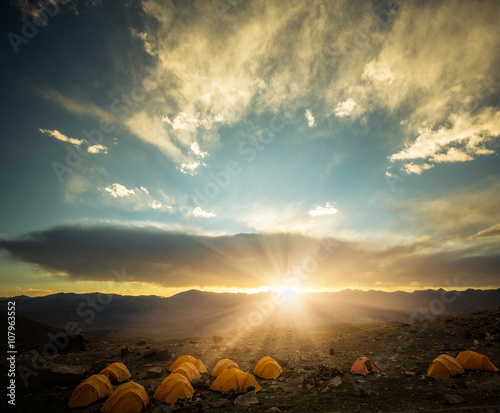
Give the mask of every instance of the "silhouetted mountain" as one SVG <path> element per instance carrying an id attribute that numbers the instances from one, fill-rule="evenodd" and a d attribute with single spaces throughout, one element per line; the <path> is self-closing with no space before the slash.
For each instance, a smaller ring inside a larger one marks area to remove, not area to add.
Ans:
<path id="1" fill-rule="evenodd" d="M 483 290 L 447 291 L 440 289 L 416 291 L 412 293 L 398 291 L 394 292 L 347 290 L 329 293 L 312 293 L 304 294 L 268 292 L 255 294 L 214 293 L 191 290 L 166 298 L 155 296 L 126 296 L 96 293 L 86 294 L 62 293 L 42 297 L 1 299 L 0 302 L 16 299 L 17 303 L 17 313 L 62 329 L 73 321 L 81 331 L 94 331 L 120 335 L 144 334 L 163 338 L 211 335 L 237 328 L 264 324 L 285 327 L 306 328 L 322 324 L 359 323 L 378 321 L 400 321 L 436 315 L 491 309 L 500 306 L 500 290 Z"/>

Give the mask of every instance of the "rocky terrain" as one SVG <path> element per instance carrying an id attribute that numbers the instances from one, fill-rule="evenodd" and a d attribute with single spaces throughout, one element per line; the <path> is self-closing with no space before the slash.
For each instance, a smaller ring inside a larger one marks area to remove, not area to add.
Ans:
<path id="1" fill-rule="evenodd" d="M 164 377 L 170 364 L 180 355 L 189 354 L 202 359 L 209 372 L 220 358 L 232 358 L 244 371 L 251 371 L 262 356 L 269 355 L 279 361 L 283 368 L 283 376 L 275 380 L 258 380 L 264 390 L 236 399 L 237 394 L 212 392 L 207 388 L 213 379 L 206 373 L 194 385 L 196 391 L 193 400 L 179 401 L 174 407 L 152 400 L 145 412 L 202 412 L 206 411 L 291 412 L 359 412 L 363 411 L 386 412 L 473 412 L 500 413 L 500 373 L 471 372 L 448 379 L 433 379 L 426 376 L 427 369 L 434 358 L 443 353 L 455 356 L 462 350 L 469 349 L 487 355 L 494 364 L 500 366 L 500 308 L 490 310 L 442 316 L 410 322 L 395 322 L 327 325 L 306 329 L 280 328 L 272 326 L 234 330 L 219 336 L 164 340 L 157 340 L 147 337 L 119 338 L 90 333 L 66 343 L 67 338 L 61 331 L 19 316 L 17 321 L 19 334 L 24 336 L 19 342 L 16 408 L 6 404 L 6 398 L 2 397 L 2 411 L 43 412 L 70 412 L 66 405 L 75 386 L 84 378 L 97 373 L 111 362 L 120 361 L 128 366 L 133 380 L 144 386 L 151 396 Z M 358 356 L 368 356 L 381 370 L 365 377 L 349 374 L 350 367 Z M 73 411 L 82 413 L 99 412 L 103 400 Z"/>

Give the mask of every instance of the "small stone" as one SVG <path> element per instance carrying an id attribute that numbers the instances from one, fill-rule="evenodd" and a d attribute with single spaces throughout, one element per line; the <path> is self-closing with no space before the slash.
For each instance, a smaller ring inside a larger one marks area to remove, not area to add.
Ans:
<path id="1" fill-rule="evenodd" d="M 130 351 L 128 347 L 125 347 L 121 349 L 121 356 L 122 358 L 128 356 L 130 353 Z"/>
<path id="2" fill-rule="evenodd" d="M 332 346 L 329 350 L 329 354 L 332 355 L 336 354 L 335 353 L 334 349 Z"/>
<path id="3" fill-rule="evenodd" d="M 407 376 L 413 376 L 417 374 L 413 371 L 406 371 L 403 373 Z"/>
<path id="4" fill-rule="evenodd" d="M 141 340 L 137 341 L 136 345 L 145 345 L 148 343 L 144 340 Z"/>
<path id="5" fill-rule="evenodd" d="M 446 394 L 444 397 L 448 403 L 453 405 L 458 404 L 465 402 L 465 401 L 461 396 L 454 394 Z"/>
<path id="6" fill-rule="evenodd" d="M 474 345 L 478 345 L 479 343 L 480 342 L 476 339 L 473 341 Z"/>
<path id="7" fill-rule="evenodd" d="M 340 376 L 337 376 L 329 382 L 328 387 L 332 388 L 336 388 L 340 386 L 342 384 L 342 380 Z"/>
<path id="8" fill-rule="evenodd" d="M 237 406 L 246 406 L 259 404 L 259 401 L 256 395 L 256 391 L 251 391 L 247 393 L 239 396 L 235 399 L 234 404 Z"/>
<path id="9" fill-rule="evenodd" d="M 282 411 L 277 407 L 272 407 L 265 411 L 268 413 L 278 413 Z"/>
<path id="10" fill-rule="evenodd" d="M 196 390 L 202 390 L 209 389 L 210 386 L 209 383 L 201 379 L 195 379 L 191 381 L 191 383 L 192 387 Z"/>
<path id="11" fill-rule="evenodd" d="M 231 401 L 225 398 L 220 398 L 214 401 L 210 402 L 210 406 L 214 408 L 217 408 L 227 404 Z"/>
<path id="12" fill-rule="evenodd" d="M 223 337 L 218 336 L 214 336 L 212 337 L 214 344 L 222 344 L 224 341 Z"/>
<path id="13" fill-rule="evenodd" d="M 146 378 L 151 379 L 161 377 L 163 370 L 161 367 L 158 366 L 150 368 L 147 372 L 146 377 Z"/>

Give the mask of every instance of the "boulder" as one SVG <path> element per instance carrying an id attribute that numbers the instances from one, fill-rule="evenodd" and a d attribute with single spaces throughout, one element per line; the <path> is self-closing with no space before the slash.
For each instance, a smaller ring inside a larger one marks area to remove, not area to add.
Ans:
<path id="1" fill-rule="evenodd" d="M 258 399 L 255 391 L 251 391 L 247 393 L 239 396 L 234 400 L 234 404 L 237 406 L 246 406 L 259 404 L 259 400 Z"/>
<path id="2" fill-rule="evenodd" d="M 43 386 L 50 387 L 72 384 L 76 384 L 82 381 L 88 374 L 90 370 L 90 366 L 79 366 L 56 364 L 49 361 L 39 373 L 39 381 Z"/>
<path id="3" fill-rule="evenodd" d="M 161 367 L 157 366 L 156 366 L 149 369 L 148 370 L 146 376 L 146 378 L 151 379 L 161 377 L 163 370 Z"/>

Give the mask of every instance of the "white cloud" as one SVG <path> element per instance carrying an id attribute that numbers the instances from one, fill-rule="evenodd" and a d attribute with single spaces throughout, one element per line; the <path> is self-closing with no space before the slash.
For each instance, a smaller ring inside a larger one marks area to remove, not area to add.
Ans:
<path id="1" fill-rule="evenodd" d="M 306 109 L 305 114 L 305 116 L 308 122 L 308 126 L 310 127 L 314 127 L 316 125 L 314 116 L 313 116 L 312 112 L 308 109 Z"/>
<path id="2" fill-rule="evenodd" d="M 162 207 L 162 203 L 158 201 L 153 201 L 150 205 L 151 208 L 154 209 L 160 209 Z"/>
<path id="3" fill-rule="evenodd" d="M 216 216 L 217 215 L 213 212 L 208 212 L 199 207 L 196 207 L 192 212 L 192 213 L 195 217 L 212 218 Z"/>
<path id="4" fill-rule="evenodd" d="M 208 152 L 202 152 L 200 148 L 198 142 L 192 142 L 190 146 L 191 151 L 196 155 L 201 158 L 208 156 Z"/>
<path id="5" fill-rule="evenodd" d="M 342 102 L 339 103 L 334 110 L 335 115 L 338 117 L 345 117 L 349 116 L 354 109 L 356 105 L 355 101 L 351 99 L 347 99 L 346 101 Z"/>
<path id="6" fill-rule="evenodd" d="M 428 127 L 419 130 L 417 138 L 412 142 L 407 144 L 405 148 L 389 157 L 390 161 L 418 159 L 427 159 L 433 162 L 445 163 L 463 162 L 473 160 L 478 156 L 491 155 L 494 151 L 485 147 L 490 141 L 500 136 L 500 111 L 496 111 L 490 107 L 486 107 L 476 114 L 472 115 L 467 113 L 460 115 L 454 114 L 449 117 L 450 125 L 440 127 L 435 130 Z"/>
<path id="7" fill-rule="evenodd" d="M 202 164 L 198 161 L 194 161 L 189 163 L 182 162 L 180 166 L 176 169 L 179 169 L 182 173 L 190 175 L 196 175 L 197 171 L 195 170 Z"/>
<path id="8" fill-rule="evenodd" d="M 339 211 L 333 206 L 334 204 L 335 203 L 327 202 L 324 206 L 318 205 L 316 205 L 314 209 L 308 211 L 308 214 L 312 217 L 320 216 L 325 215 L 330 215 L 335 214 Z"/>
<path id="9" fill-rule="evenodd" d="M 128 189 L 124 186 L 118 183 L 114 183 L 110 186 L 103 189 L 113 197 L 116 198 L 120 197 L 120 198 L 135 194 L 135 191 L 132 189 Z"/>
<path id="10" fill-rule="evenodd" d="M 403 165 L 402 168 L 407 174 L 415 174 L 420 175 L 424 171 L 433 168 L 434 166 L 435 165 L 426 163 L 420 164 L 415 164 L 412 162 Z M 392 177 L 393 175 L 388 172 L 386 172 L 386 176 Z"/>
<path id="11" fill-rule="evenodd" d="M 140 186 L 140 189 L 147 194 L 149 194 L 149 193 L 148 189 L 142 186 Z"/>
<path id="12" fill-rule="evenodd" d="M 88 147 L 87 150 L 89 153 L 96 154 L 100 153 L 107 154 L 108 152 L 108 148 L 105 146 L 100 144 L 96 144 Z"/>
<path id="13" fill-rule="evenodd" d="M 39 129 L 40 132 L 48 135 L 51 136 L 60 141 L 70 143 L 75 146 L 79 146 L 85 142 L 84 140 L 81 140 L 69 137 L 56 130 Z"/>
<path id="14" fill-rule="evenodd" d="M 154 50 L 155 49 L 154 45 L 155 41 L 148 33 L 144 32 L 140 32 L 136 29 L 132 27 L 131 26 L 130 30 L 132 37 L 140 39 L 142 41 L 144 49 L 149 55 L 153 56 L 157 55 L 156 54 Z"/>

